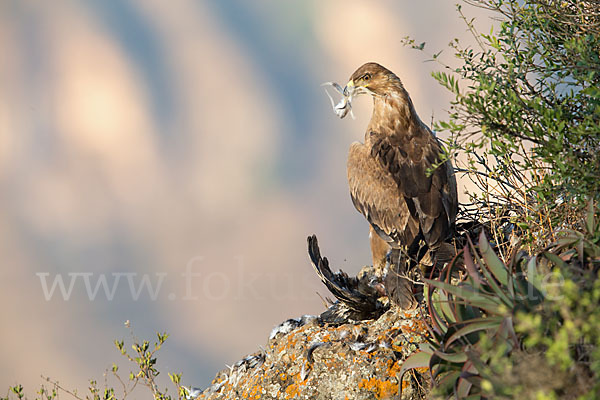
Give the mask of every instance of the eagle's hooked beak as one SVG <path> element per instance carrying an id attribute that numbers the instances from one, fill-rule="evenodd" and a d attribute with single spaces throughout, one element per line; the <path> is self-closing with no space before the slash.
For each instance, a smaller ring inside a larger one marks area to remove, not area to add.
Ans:
<path id="1" fill-rule="evenodd" d="M 354 81 L 352 80 L 350 80 L 346 85 L 344 88 L 343 93 L 344 96 L 347 97 L 351 97 L 354 93 L 355 88 Z"/>

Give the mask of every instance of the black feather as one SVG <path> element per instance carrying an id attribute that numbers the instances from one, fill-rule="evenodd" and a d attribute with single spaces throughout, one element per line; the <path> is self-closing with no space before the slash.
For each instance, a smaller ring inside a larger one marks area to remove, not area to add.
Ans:
<path id="1" fill-rule="evenodd" d="M 345 272 L 341 271 L 334 273 L 330 270 L 327 258 L 322 258 L 320 252 L 316 235 L 312 235 L 307 238 L 308 246 L 308 252 L 313 266 L 317 274 L 332 294 L 336 297 L 337 301 L 329 309 L 322 313 L 320 317 L 323 322 L 333 323 L 337 324 L 352 321 L 357 321 L 377 318 L 387 310 L 386 306 L 378 300 L 382 293 L 378 292 L 377 288 L 371 285 L 371 278 L 359 279 L 356 277 L 349 277 Z"/>

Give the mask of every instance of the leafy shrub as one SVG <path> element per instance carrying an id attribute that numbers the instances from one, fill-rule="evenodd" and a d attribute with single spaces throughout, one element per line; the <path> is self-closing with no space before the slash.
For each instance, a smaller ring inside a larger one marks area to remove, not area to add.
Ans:
<path id="1" fill-rule="evenodd" d="M 100 389 L 96 380 L 89 380 L 88 393 L 79 395 L 76 391 L 67 389 L 49 378 L 44 378 L 49 384 L 49 388 L 43 385 L 37 393 L 36 400 L 52 400 L 59 399 L 61 395 L 80 400 L 113 400 L 130 398 L 134 396 L 139 397 L 143 388 L 150 391 L 153 399 L 158 400 L 168 400 L 185 398 L 189 390 L 181 385 L 181 374 L 168 373 L 169 377 L 175 387 L 176 395 L 168 395 L 168 389 L 159 388 L 156 379 L 160 373 L 156 368 L 157 359 L 156 355 L 169 336 L 165 333 L 157 333 L 157 340 L 151 348 L 149 340 L 140 341 L 131 333 L 133 341 L 132 348 L 133 354 L 126 349 L 124 341 L 115 340 L 115 344 L 120 353 L 130 362 L 135 365 L 135 372 L 129 372 L 126 379 L 119 374 L 119 368 L 115 363 L 105 374 L 105 386 Z M 6 397 L 0 397 L 0 400 L 26 399 L 23 386 L 18 385 L 9 388 Z M 115 388 L 107 383 L 109 377 L 113 378 L 119 389 L 115 390 Z M 129 320 L 126 324 L 129 328 Z"/>
<path id="2" fill-rule="evenodd" d="M 462 65 L 451 72 L 434 73 L 434 77 L 455 95 L 449 120 L 437 123 L 437 129 L 451 131 L 453 147 L 473 155 L 483 147 L 495 163 L 488 163 L 489 173 L 505 181 L 524 179 L 537 194 L 536 200 L 551 208 L 557 200 L 582 202 L 591 195 L 597 199 L 600 192 L 600 18 L 600 3 L 593 1 L 571 0 L 557 2 L 546 0 L 477 0 L 467 2 L 491 10 L 501 19 L 496 33 L 492 28 L 488 34 L 479 34 L 471 21 L 463 17 L 478 43 L 478 48 L 463 48 L 456 39 L 450 44 Z M 459 82 L 466 86 L 459 89 Z"/>
<path id="3" fill-rule="evenodd" d="M 560 224 L 577 220 L 575 213 L 585 205 L 585 199 L 600 200 L 600 69 L 600 2 L 581 0 L 466 0 L 465 2 L 488 10 L 497 23 L 486 33 L 477 32 L 473 19 L 466 18 L 460 5 L 458 11 L 475 40 L 476 46 L 463 46 L 456 38 L 449 45 L 460 65 L 454 68 L 442 61 L 441 51 L 430 56 L 445 69 L 432 75 L 436 80 L 454 94 L 448 120 L 435 122 L 435 130 L 449 133 L 447 157 L 463 156 L 457 162 L 459 172 L 465 173 L 480 190 L 472 195 L 472 204 L 464 205 L 476 219 L 486 213 L 496 217 L 508 217 L 524 225 L 528 241 L 538 246 L 548 240 L 544 235 Z M 417 44 L 407 37 L 404 43 L 424 52 L 425 43 Z"/>

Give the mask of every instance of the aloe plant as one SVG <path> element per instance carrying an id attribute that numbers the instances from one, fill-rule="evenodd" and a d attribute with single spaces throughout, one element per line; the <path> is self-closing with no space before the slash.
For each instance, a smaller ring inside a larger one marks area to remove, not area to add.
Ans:
<path id="1" fill-rule="evenodd" d="M 560 300 L 549 298 L 542 277 L 552 271 L 565 279 L 574 278 L 576 287 L 589 292 L 591 300 L 583 302 L 593 310 L 597 301 L 592 287 L 600 287 L 597 277 L 600 266 L 600 226 L 594 218 L 595 209 L 591 203 L 585 219 L 583 232 L 564 230 L 557 233 L 558 240 L 537 255 L 529 256 L 523 251 L 517 252 L 506 262 L 500 260 L 482 231 L 476 246 L 469 238 L 465 247 L 444 270 L 438 280 L 425 280 L 427 300 L 430 318 L 430 340 L 420 346 L 420 352 L 414 354 L 404 362 L 401 374 L 412 368 L 429 367 L 438 394 L 458 398 L 478 398 L 485 395 L 509 395 L 515 391 L 507 386 L 504 376 L 497 373 L 500 368 L 510 369 L 515 360 L 510 358 L 513 353 L 524 353 L 525 341 L 540 354 L 547 350 L 549 356 L 554 352 L 569 360 L 569 347 L 587 345 L 587 359 L 600 354 L 600 328 L 591 316 L 580 331 L 570 329 L 567 333 L 563 326 L 577 325 L 585 311 L 578 309 L 569 314 Z M 567 349 L 556 349 L 553 333 L 565 336 Z M 524 323 L 537 316 L 536 323 Z M 542 315 L 548 315 L 548 320 L 540 322 Z M 458 283 L 453 282 L 456 276 L 460 277 Z"/>
<path id="2" fill-rule="evenodd" d="M 507 353 L 521 345 L 514 328 L 514 317 L 519 310 L 532 310 L 545 299 L 541 289 L 541 281 L 537 275 L 537 268 L 531 266 L 535 263 L 535 258 L 528 259 L 522 252 L 515 257 L 509 269 L 497 256 L 482 231 L 477 247 L 469 239 L 468 243 L 443 272 L 442 277 L 438 280 L 424 280 L 428 284 L 427 293 L 429 313 L 431 318 L 430 341 L 421 346 L 422 353 L 414 355 L 405 362 L 403 370 L 411 368 L 425 366 L 429 367 L 434 381 L 438 382 L 438 390 L 448 394 L 453 393 L 461 397 L 482 392 L 480 388 L 486 377 L 482 376 L 483 367 L 487 361 L 485 356 L 478 346 L 480 339 L 484 334 L 493 341 L 492 345 L 497 346 L 501 345 Z M 463 274 L 463 280 L 457 285 L 451 284 L 451 276 Z"/>

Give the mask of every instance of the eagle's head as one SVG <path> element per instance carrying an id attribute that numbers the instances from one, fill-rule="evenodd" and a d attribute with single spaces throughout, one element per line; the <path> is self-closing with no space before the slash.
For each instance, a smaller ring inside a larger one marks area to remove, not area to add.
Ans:
<path id="1" fill-rule="evenodd" d="M 382 96 L 392 93 L 397 90 L 403 90 L 402 84 L 399 78 L 392 72 L 379 64 L 373 62 L 369 62 L 358 68 L 351 76 L 348 82 L 344 88 L 333 82 L 328 82 L 323 85 L 332 85 L 333 87 L 344 96 L 337 106 L 330 97 L 335 112 L 340 118 L 344 118 L 350 110 L 352 112 L 352 99 L 357 96 L 363 94 L 369 94 L 375 97 Z"/>
<path id="2" fill-rule="evenodd" d="M 383 96 L 391 90 L 401 85 L 400 79 L 392 72 L 379 64 L 373 62 L 369 62 L 358 68 L 351 76 L 344 90 L 345 95 L 352 97 L 362 94 L 370 94 L 376 96 Z"/>

